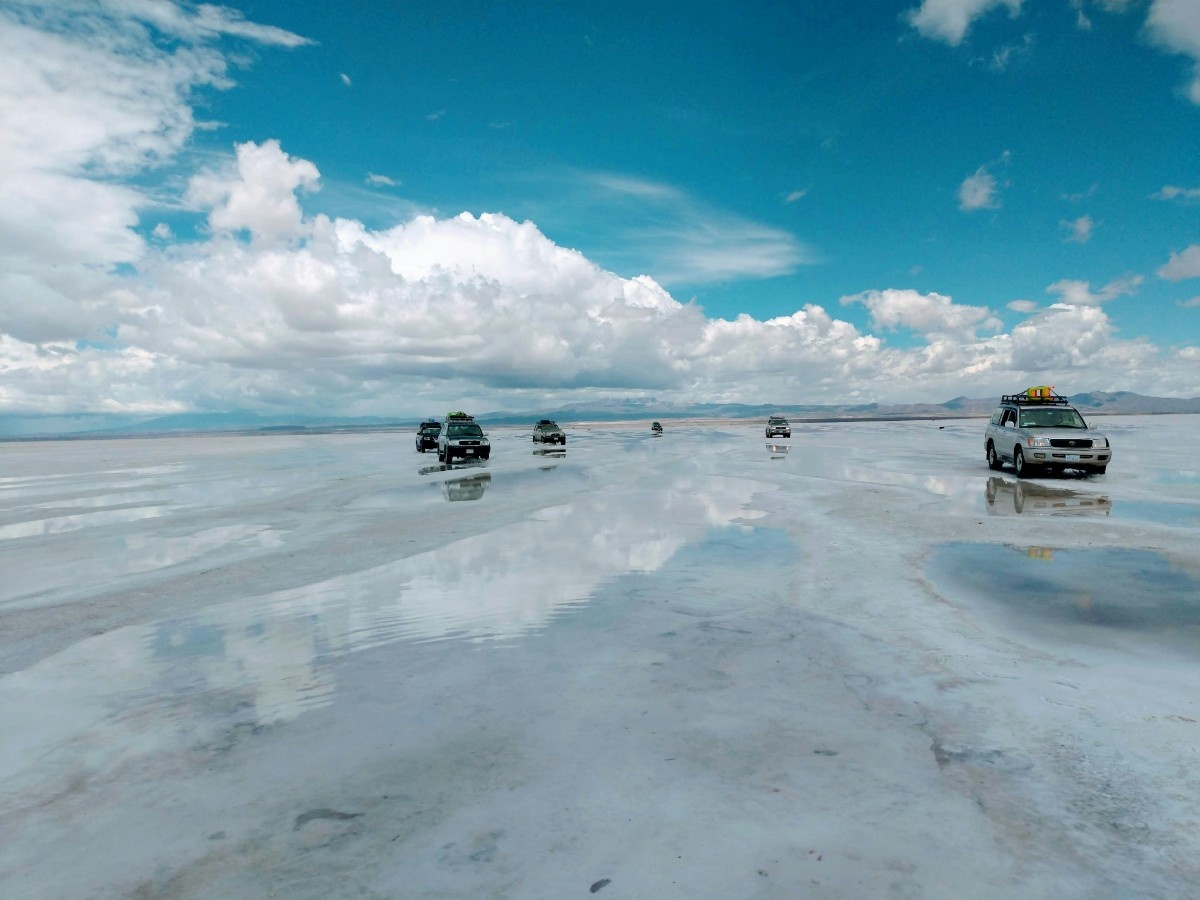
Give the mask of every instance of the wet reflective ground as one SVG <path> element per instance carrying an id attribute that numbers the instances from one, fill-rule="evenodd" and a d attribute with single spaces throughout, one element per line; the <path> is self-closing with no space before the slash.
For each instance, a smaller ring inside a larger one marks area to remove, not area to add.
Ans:
<path id="1" fill-rule="evenodd" d="M 1081 642 L 1116 647 L 1126 644 L 1144 650 L 1148 645 L 1162 650 L 1184 648 L 1200 658 L 1200 569 L 1162 553 L 1145 550 L 1060 550 L 1055 548 L 956 543 L 937 548 L 930 563 L 938 587 L 986 614 L 997 615 L 1017 631 L 1057 643 Z"/>
<path id="2" fill-rule="evenodd" d="M 600 884 L 608 896 L 1177 896 L 1200 890 L 1198 837 L 1187 830 L 1200 786 L 1176 777 L 1196 756 L 1194 661 L 1200 629 L 1200 486 L 1182 465 L 1200 430 L 1190 419 L 1115 420 L 1121 455 L 1103 478 L 1018 480 L 986 469 L 979 422 L 796 425 L 792 439 L 763 442 L 761 423 L 610 426 L 567 426 L 568 448 L 530 448 L 528 429 L 491 429 L 491 460 L 444 466 L 413 450 L 412 434 L 286 435 L 0 445 L 0 880 L 9 896 L 570 897 Z"/>

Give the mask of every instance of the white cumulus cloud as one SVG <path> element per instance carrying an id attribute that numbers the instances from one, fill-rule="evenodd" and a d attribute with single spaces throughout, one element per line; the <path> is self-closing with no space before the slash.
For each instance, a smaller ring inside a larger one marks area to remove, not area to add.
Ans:
<path id="1" fill-rule="evenodd" d="M 981 166 L 974 174 L 966 178 L 960 185 L 958 192 L 959 208 L 965 211 L 972 211 L 982 209 L 992 209 L 1000 207 L 997 195 L 998 189 L 996 178 L 988 171 L 986 166 Z"/>
<path id="2" fill-rule="evenodd" d="M 1195 203 L 1200 202 L 1200 188 L 1186 188 L 1170 185 L 1166 185 L 1152 196 L 1155 198 L 1170 201 L 1178 201 L 1184 203 Z"/>
<path id="3" fill-rule="evenodd" d="M 861 303 L 870 311 L 873 326 L 882 329 L 908 328 L 925 335 L 953 335 L 967 340 L 972 339 L 981 327 L 991 330 L 999 329 L 1001 322 L 985 307 L 968 306 L 954 303 L 949 297 L 935 293 L 922 294 L 914 290 L 893 290 L 869 291 L 840 299 L 842 304 Z"/>
<path id="4" fill-rule="evenodd" d="M 1032 372 L 1070 369 L 1094 360 L 1107 344 L 1111 335 L 1111 323 L 1103 311 L 1093 306 L 1073 306 L 1050 309 L 1016 326 L 1012 332 L 1012 361 L 1015 369 Z"/>
<path id="5" fill-rule="evenodd" d="M 186 197 L 188 203 L 198 208 L 207 208 L 209 225 L 215 231 L 247 230 L 254 238 L 269 241 L 292 238 L 301 233 L 303 216 L 296 194 L 297 190 L 313 190 L 318 186 L 319 172 L 310 161 L 292 158 L 283 153 L 278 142 L 272 140 L 260 145 L 245 143 L 236 147 L 236 168 L 230 171 L 205 173 L 194 176 L 190 181 Z"/>
<path id="6" fill-rule="evenodd" d="M 1049 285 L 1046 289 L 1047 293 L 1059 294 L 1059 303 L 1074 306 L 1098 306 L 1118 297 L 1132 295 L 1145 279 L 1139 275 L 1131 275 L 1111 282 L 1101 288 L 1096 293 L 1092 293 L 1090 282 L 1064 279 Z"/>
<path id="7" fill-rule="evenodd" d="M 1072 220 L 1061 221 L 1060 226 L 1067 232 L 1066 241 L 1076 243 L 1087 243 L 1091 238 L 1095 225 L 1094 221 L 1088 214 Z"/>
<path id="8" fill-rule="evenodd" d="M 1171 52 L 1185 55 L 1191 58 L 1193 65 L 1192 79 L 1187 89 L 1187 94 L 1193 103 L 1200 104 L 1200 8 L 1194 0 L 1153 0 L 1146 21 L 1146 32 L 1154 42 Z"/>
<path id="9" fill-rule="evenodd" d="M 974 21 L 994 9 L 1005 8 L 1014 16 L 1020 12 L 1021 0 L 923 0 L 919 7 L 910 11 L 907 15 L 908 22 L 927 38 L 939 40 L 951 45 L 957 45 L 962 42 Z"/>
<path id="10" fill-rule="evenodd" d="M 1196 245 L 1191 245 L 1182 251 L 1176 253 L 1172 253 L 1167 263 L 1157 270 L 1158 276 L 1169 281 L 1176 281 L 1193 278 L 1200 277 L 1200 244 Z"/>

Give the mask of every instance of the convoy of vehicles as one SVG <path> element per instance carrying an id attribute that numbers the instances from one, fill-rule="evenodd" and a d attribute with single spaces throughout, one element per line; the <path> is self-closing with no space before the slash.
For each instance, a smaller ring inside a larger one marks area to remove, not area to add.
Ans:
<path id="1" fill-rule="evenodd" d="M 565 446 L 566 440 L 566 435 L 554 421 L 547 419 L 541 419 L 534 427 L 532 435 L 533 442 L 538 443 L 560 444 Z"/>
<path id="2" fill-rule="evenodd" d="M 1029 477 L 1048 471 L 1078 470 L 1091 474 L 1104 474 L 1113 456 L 1108 438 L 1090 428 L 1077 410 L 1049 387 L 1038 386 L 1019 394 L 1003 395 L 986 428 L 985 437 L 985 453 L 990 469 L 999 470 L 1007 463 L 1011 463 L 1018 477 Z"/>
<path id="3" fill-rule="evenodd" d="M 437 439 L 438 461 L 450 464 L 456 457 L 462 459 L 489 459 L 491 450 L 490 442 L 481 428 L 470 415 L 460 411 L 449 413 L 441 425 Z"/>
<path id="4" fill-rule="evenodd" d="M 1078 410 L 1049 386 L 1037 386 L 1020 393 L 1002 396 L 985 429 L 985 453 L 989 468 L 998 471 L 1010 463 L 1020 479 L 1044 472 L 1079 471 L 1088 474 L 1105 474 L 1114 453 L 1106 436 L 1090 428 Z M 444 421 L 426 420 L 419 424 L 415 440 L 417 450 L 437 449 L 439 462 L 450 463 L 456 458 L 487 460 L 491 454 L 491 442 L 473 417 L 460 411 L 448 413 Z M 566 435 L 553 419 L 541 419 L 533 427 L 532 438 L 533 443 L 566 445 Z M 791 438 L 791 425 L 783 415 L 771 415 L 764 430 L 767 438 Z M 651 425 L 651 433 L 656 436 L 663 434 L 663 425 L 655 420 Z M 989 505 L 1001 489 L 989 482 Z M 768 445 L 771 451 L 787 452 L 786 445 Z M 1024 494 L 1015 506 L 1024 507 Z"/>

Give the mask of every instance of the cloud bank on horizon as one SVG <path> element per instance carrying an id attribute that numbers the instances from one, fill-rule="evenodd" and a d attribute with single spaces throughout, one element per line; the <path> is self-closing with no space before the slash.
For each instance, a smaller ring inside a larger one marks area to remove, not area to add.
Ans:
<path id="1" fill-rule="evenodd" d="M 1173 303 L 1174 339 L 1124 336 L 1112 310 L 1159 282 L 1170 287 L 1200 278 L 1200 243 L 1162 247 L 1156 269 L 1090 281 L 1063 275 L 1045 284 L 1041 298 L 1011 295 L 1001 304 L 965 302 L 939 290 L 865 283 L 834 296 L 796 297 L 786 315 L 708 314 L 702 299 L 671 291 L 721 281 L 750 296 L 758 284 L 829 263 L 815 226 L 803 240 L 792 230 L 661 180 L 597 170 L 575 172 L 575 183 L 619 199 L 630 224 L 623 240 L 655 248 L 653 273 L 617 272 L 550 238 L 535 221 L 481 208 L 442 214 L 433 205 L 407 201 L 391 220 L 321 211 L 322 192 L 397 192 L 420 178 L 374 159 L 349 183 L 326 183 L 321 158 L 304 159 L 271 132 L 231 143 L 220 153 L 197 143 L 225 127 L 200 117 L 211 94 L 241 91 L 234 73 L 272 53 L 304 54 L 326 41 L 250 20 L 233 8 L 152 0 L 71 0 L 51 3 L 8 2 L 0 13 L 0 413 L 153 413 L 234 410 L 416 415 L 445 408 L 522 409 L 603 397 L 649 395 L 680 402 L 906 402 L 1000 393 L 1033 383 L 1172 396 L 1200 395 L 1200 309 L 1189 295 Z M 1033 0 L 926 0 L 895 17 L 896 37 L 958 48 L 990 16 L 1020 17 Z M 1183 56 L 1194 68 L 1178 102 L 1200 105 L 1200 7 L 1190 0 L 1153 0 L 1145 11 L 1144 33 L 1160 53 Z M 1003 148 L 979 158 L 973 171 L 946 171 L 944 206 L 958 220 L 1003 214 L 1013 157 Z M 1110 224 L 1082 214 L 1048 222 L 1059 246 L 1086 245 Z M 1073 0 L 1078 29 L 1091 28 L 1091 15 L 1136 15 L 1137 3 Z M 1187 212 L 1198 187 L 1182 187 L 1187 169 L 1146 202 Z M 803 209 L 819 188 L 792 183 L 772 193 L 780 209 Z M 324 78 L 343 95 L 358 91 L 367 78 L 342 64 Z M 454 112 L 413 114 L 433 126 Z"/>

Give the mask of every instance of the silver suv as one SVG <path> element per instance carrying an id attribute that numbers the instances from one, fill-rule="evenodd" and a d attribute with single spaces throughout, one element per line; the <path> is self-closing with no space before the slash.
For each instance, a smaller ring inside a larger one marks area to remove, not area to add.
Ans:
<path id="1" fill-rule="evenodd" d="M 490 456 L 490 442 L 474 418 L 462 412 L 453 412 L 448 414 L 442 425 L 437 438 L 437 449 L 439 462 L 451 463 L 455 457 L 487 460 Z"/>
<path id="2" fill-rule="evenodd" d="M 791 435 L 791 430 L 790 425 L 787 419 L 781 416 L 770 416 L 766 427 L 765 432 L 767 438 L 781 436 L 789 439 Z"/>
<path id="3" fill-rule="evenodd" d="M 1090 429 L 1080 413 L 1065 398 L 1048 391 L 1039 391 L 1039 396 L 1031 395 L 1032 389 L 1024 394 L 1003 395 L 986 428 L 985 450 L 989 468 L 999 471 L 1006 462 L 1011 463 L 1019 477 L 1031 477 L 1044 471 L 1080 470 L 1092 474 L 1104 474 L 1113 454 L 1106 437 Z"/>

